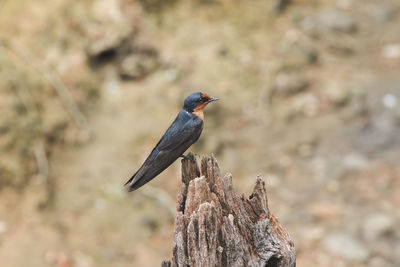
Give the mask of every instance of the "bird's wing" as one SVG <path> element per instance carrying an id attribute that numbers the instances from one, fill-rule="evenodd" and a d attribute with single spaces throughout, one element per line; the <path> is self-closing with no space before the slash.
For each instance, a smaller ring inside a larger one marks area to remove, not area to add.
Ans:
<path id="1" fill-rule="evenodd" d="M 172 124 L 161 139 L 140 168 L 126 183 L 127 186 L 129 183 L 129 190 L 132 191 L 143 185 L 152 179 L 164 170 L 170 165 L 190 147 L 199 137 L 201 133 L 203 125 L 202 121 L 198 119 L 189 119 L 183 126 L 179 126 L 179 124 Z"/>
<path id="2" fill-rule="evenodd" d="M 167 131 L 156 146 L 160 151 L 169 150 L 167 151 L 173 150 L 180 146 L 184 143 L 190 140 L 196 141 L 198 138 L 202 130 L 203 122 L 197 119 L 191 119 L 185 123 L 182 127 L 170 127 Z"/>

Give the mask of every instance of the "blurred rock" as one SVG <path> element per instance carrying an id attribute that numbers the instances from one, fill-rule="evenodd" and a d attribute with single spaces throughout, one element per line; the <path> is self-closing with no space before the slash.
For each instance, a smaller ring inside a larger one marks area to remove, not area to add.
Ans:
<path id="1" fill-rule="evenodd" d="M 293 103 L 291 108 L 292 112 L 299 113 L 301 113 L 309 117 L 313 117 L 317 115 L 318 109 L 318 100 L 313 93 L 302 93 L 294 99 Z"/>
<path id="2" fill-rule="evenodd" d="M 159 60 L 158 53 L 155 48 L 145 42 L 146 39 L 140 29 L 141 10 L 140 6 L 131 2 L 126 3 L 116 0 L 99 0 L 94 2 L 90 14 L 91 20 L 83 25 L 88 36 L 87 47 L 87 52 L 91 65 L 95 66 L 112 61 L 118 65 L 119 75 L 124 78 L 131 79 L 139 79 L 145 77 L 156 69 L 159 64 Z"/>
<path id="3" fill-rule="evenodd" d="M 276 15 L 282 13 L 287 7 L 290 2 L 290 0 L 271 0 L 270 3 L 270 13 Z"/>
<path id="4" fill-rule="evenodd" d="M 145 215 L 140 218 L 140 224 L 144 227 L 148 229 L 153 232 L 154 231 L 160 226 L 159 217 L 158 219 L 156 215 Z"/>
<path id="5" fill-rule="evenodd" d="M 180 73 L 178 69 L 173 67 L 169 68 L 164 71 L 165 79 L 169 82 L 176 82 L 180 77 Z"/>
<path id="6" fill-rule="evenodd" d="M 341 106 L 347 103 L 351 97 L 351 93 L 347 86 L 344 85 L 336 82 L 335 82 L 327 84 L 324 88 L 323 93 L 329 102 L 336 106 Z"/>
<path id="7" fill-rule="evenodd" d="M 385 107 L 391 109 L 396 107 L 398 102 L 397 97 L 395 95 L 391 94 L 385 94 L 382 98 L 382 102 Z"/>
<path id="8" fill-rule="evenodd" d="M 301 75 L 297 73 L 293 73 L 289 74 L 285 73 L 281 73 L 276 76 L 276 77 L 272 88 L 273 92 L 279 95 L 288 96 L 298 93 L 305 90 L 307 88 L 308 84 L 308 83 L 305 78 Z"/>
<path id="9" fill-rule="evenodd" d="M 369 253 L 367 249 L 363 245 L 363 244 L 353 237 L 347 234 L 341 233 L 335 234 L 330 234 L 326 236 L 322 242 L 325 248 L 332 253 L 345 258 L 348 260 L 359 262 L 365 261 L 369 257 Z"/>
<path id="10" fill-rule="evenodd" d="M 361 170 L 366 168 L 370 165 L 369 164 L 366 158 L 359 154 L 348 154 L 343 157 L 343 164 L 346 170 Z"/>
<path id="11" fill-rule="evenodd" d="M 386 113 L 377 114 L 371 118 L 369 120 L 367 123 L 356 136 L 359 144 L 363 147 L 371 151 L 379 151 L 400 144 L 400 128 L 395 114 L 384 112 Z"/>
<path id="12" fill-rule="evenodd" d="M 129 55 L 122 59 L 119 65 L 119 70 L 121 77 L 129 79 L 139 79 L 144 77 L 158 68 L 159 62 L 158 53 L 154 50 L 149 49 L 147 50 L 141 51 L 137 53 L 133 53 Z"/>
<path id="13" fill-rule="evenodd" d="M 134 32 L 134 25 L 132 25 L 133 19 L 128 17 L 123 11 L 120 1 L 116 0 L 99 0 L 93 2 L 89 15 L 92 18 L 88 21 L 82 22 L 88 38 L 87 49 L 88 56 L 93 59 L 99 59 L 113 56 L 122 44 L 132 36 Z"/>
<path id="14" fill-rule="evenodd" d="M 115 97 L 119 94 L 121 90 L 120 83 L 120 79 L 118 70 L 116 66 L 110 64 L 104 67 L 103 72 L 104 82 L 103 86 L 104 90 L 106 93 L 107 97 Z"/>
<path id="15" fill-rule="evenodd" d="M 375 20 L 375 21 L 379 23 L 383 23 L 387 22 L 391 20 L 395 17 L 395 10 L 393 7 L 385 6 L 380 4 L 372 7 L 370 11 L 372 16 Z"/>
<path id="16" fill-rule="evenodd" d="M 400 59 L 400 44 L 392 43 L 394 44 L 390 44 L 386 45 L 382 48 L 382 52 L 381 52 L 383 57 L 387 59 L 393 60 L 397 60 Z"/>
<path id="17" fill-rule="evenodd" d="M 320 14 L 318 21 L 321 25 L 321 26 L 331 30 L 349 33 L 354 32 L 357 30 L 357 26 L 353 16 L 348 15 L 345 13 L 338 10 L 330 10 Z"/>
<path id="18" fill-rule="evenodd" d="M 318 59 L 318 51 L 311 46 L 301 45 L 289 45 L 288 47 L 284 47 L 281 52 L 283 60 L 283 69 L 292 69 L 296 70 L 306 65 L 315 63 Z"/>
<path id="19" fill-rule="evenodd" d="M 219 45 L 216 51 L 217 55 L 223 57 L 227 56 L 229 53 L 229 48 L 225 45 L 221 45 L 223 44 Z"/>
<path id="20" fill-rule="evenodd" d="M 332 54 L 336 54 L 340 56 L 346 57 L 351 55 L 354 54 L 355 50 L 355 48 L 348 42 L 346 42 L 341 39 L 331 39 L 330 41 L 329 39 L 327 46 Z"/>
<path id="21" fill-rule="evenodd" d="M 390 216 L 386 214 L 380 213 L 373 213 L 368 215 L 368 216 L 365 220 L 363 226 L 363 230 L 365 238 L 370 241 L 375 240 L 380 237 L 393 231 L 395 226 L 395 219 Z"/>
<path id="22" fill-rule="evenodd" d="M 346 176 L 346 170 L 343 166 L 342 160 L 342 156 L 334 155 L 336 156 L 330 157 L 327 159 L 315 159 L 315 165 L 317 177 L 321 181 L 325 180 L 328 184 L 327 185 L 327 189 L 334 192 L 340 189 L 340 180 Z"/>
<path id="23" fill-rule="evenodd" d="M 363 87 L 355 86 L 356 87 L 352 87 L 351 97 L 351 101 L 349 104 L 349 109 L 350 115 L 355 116 L 365 114 L 365 113 L 368 109 L 368 108 L 366 104 L 366 92 L 364 88 Z"/>
<path id="24" fill-rule="evenodd" d="M 312 35 L 319 34 L 328 31 L 333 31 L 347 33 L 352 33 L 357 31 L 357 24 L 353 17 L 349 15 L 342 11 L 333 9 L 334 10 L 330 10 L 324 11 L 316 15 L 308 17 L 304 19 L 300 22 L 300 27 L 306 32 Z"/>

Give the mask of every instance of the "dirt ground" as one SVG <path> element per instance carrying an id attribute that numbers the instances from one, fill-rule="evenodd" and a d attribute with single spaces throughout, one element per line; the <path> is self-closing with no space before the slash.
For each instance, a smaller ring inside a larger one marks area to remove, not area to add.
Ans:
<path id="1" fill-rule="evenodd" d="M 211 1 L 90 0 L 72 2 L 64 0 L 31 2 L 1 0 L 0 6 L 0 175 L 0 266 L 22 267 L 29 266 L 87 267 L 94 266 L 159 266 L 162 260 L 171 258 L 176 195 L 180 179 L 180 161 L 176 162 L 158 177 L 137 192 L 127 194 L 122 185 L 138 168 L 181 108 L 185 96 L 194 91 L 203 91 L 221 99 L 205 110 L 205 126 L 201 138 L 189 151 L 216 156 L 223 173 L 232 172 L 235 189 L 248 195 L 251 191 L 258 173 L 266 179 L 270 208 L 288 230 L 296 244 L 298 266 L 400 266 L 400 52 L 400 5 L 397 0 L 373 0 Z"/>

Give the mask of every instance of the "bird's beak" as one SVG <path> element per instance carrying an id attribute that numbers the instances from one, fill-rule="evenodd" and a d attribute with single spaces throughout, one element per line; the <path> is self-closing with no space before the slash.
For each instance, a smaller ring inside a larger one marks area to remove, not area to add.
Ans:
<path id="1" fill-rule="evenodd" d="M 207 104 L 214 101 L 218 100 L 220 99 L 212 97 L 208 100 L 207 100 L 206 104 L 207 102 Z"/>

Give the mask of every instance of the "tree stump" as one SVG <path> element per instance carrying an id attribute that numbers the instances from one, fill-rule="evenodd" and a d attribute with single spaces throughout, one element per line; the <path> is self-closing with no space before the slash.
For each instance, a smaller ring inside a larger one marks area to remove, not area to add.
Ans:
<path id="1" fill-rule="evenodd" d="M 162 261 L 162 267 L 179 266 L 228 266 L 232 267 L 239 266 L 295 267 L 295 246 L 287 231 L 281 227 L 278 220 L 269 212 L 264 180 L 258 175 L 253 192 L 249 197 L 239 196 L 234 192 L 232 184 L 232 175 L 228 173 L 222 177 L 217 161 L 213 156 L 200 158 L 190 153 L 187 157 L 182 160 L 182 183 L 179 190 L 177 204 L 177 213 L 175 221 L 173 253 L 172 261 Z"/>

